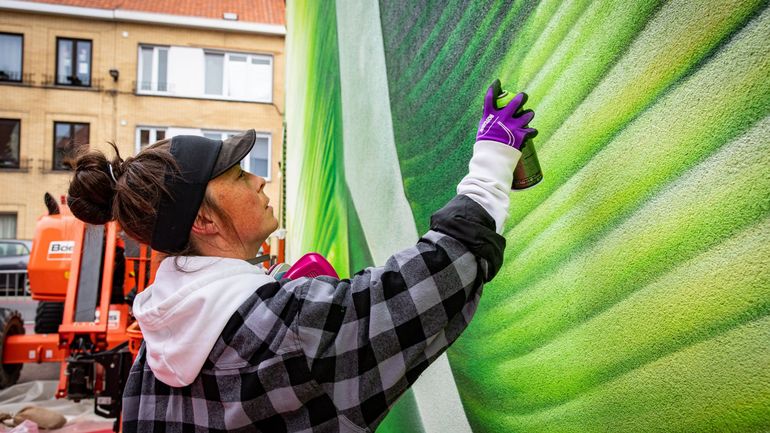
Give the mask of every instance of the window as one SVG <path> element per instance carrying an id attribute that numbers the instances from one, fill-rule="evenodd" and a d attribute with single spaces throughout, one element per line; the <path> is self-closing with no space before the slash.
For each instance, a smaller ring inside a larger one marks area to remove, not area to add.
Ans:
<path id="1" fill-rule="evenodd" d="M 233 131 L 221 131 L 203 130 L 202 133 L 204 137 L 214 140 L 224 140 L 232 136 L 237 134 L 239 132 Z"/>
<path id="2" fill-rule="evenodd" d="M 206 53 L 205 58 L 205 93 L 211 95 L 223 95 L 224 58 L 224 54 L 210 53 Z"/>
<path id="3" fill-rule="evenodd" d="M 23 35 L 15 34 L 0 33 L 0 81 L 22 82 Z"/>
<path id="4" fill-rule="evenodd" d="M 82 123 L 54 122 L 54 129 L 53 170 L 67 170 L 71 169 L 71 160 L 80 150 L 88 146 L 90 130 L 89 124 Z"/>
<path id="5" fill-rule="evenodd" d="M 15 239 L 16 237 L 17 216 L 16 213 L 2 213 L 0 216 L 0 238 L 7 239 Z"/>
<path id="6" fill-rule="evenodd" d="M 169 90 L 168 85 L 168 47 L 140 46 L 138 82 L 138 90 L 146 92 L 166 92 Z"/>
<path id="7" fill-rule="evenodd" d="M 273 70 L 273 56 L 264 54 L 238 53 L 211 51 L 193 47 L 139 45 L 138 50 L 136 93 L 158 95 L 256 102 L 272 102 Z"/>
<path id="8" fill-rule="evenodd" d="M 243 160 L 241 164 L 244 169 L 258 176 L 265 178 L 266 180 L 270 180 L 270 135 L 257 135 L 255 144 L 247 157 Z"/>
<path id="9" fill-rule="evenodd" d="M 137 127 L 136 148 L 137 153 L 149 145 L 166 138 L 166 128 L 152 127 Z"/>
<path id="10" fill-rule="evenodd" d="M 0 119 L 0 168 L 19 168 L 20 125 L 20 120 L 10 119 Z"/>
<path id="11" fill-rule="evenodd" d="M 56 84 L 63 85 L 82 86 L 87 87 L 91 85 L 91 40 L 86 40 L 63 38 L 57 38 L 57 65 Z"/>
<path id="12" fill-rule="evenodd" d="M 221 96 L 238 100 L 268 102 L 272 101 L 272 57 L 264 55 L 228 53 L 205 52 L 205 94 L 212 96 Z"/>

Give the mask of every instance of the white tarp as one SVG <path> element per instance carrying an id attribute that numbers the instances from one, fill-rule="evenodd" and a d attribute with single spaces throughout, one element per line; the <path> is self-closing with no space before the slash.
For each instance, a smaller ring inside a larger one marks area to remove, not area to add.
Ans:
<path id="1" fill-rule="evenodd" d="M 12 415 L 29 406 L 35 406 L 54 411 L 64 416 L 68 422 L 63 428 L 52 430 L 40 430 L 45 432 L 56 433 L 102 432 L 112 431 L 114 420 L 96 416 L 93 410 L 94 403 L 92 399 L 82 400 L 78 403 L 68 400 L 55 398 L 58 382 L 54 380 L 40 380 L 22 383 L 0 391 L 0 413 L 8 413 Z M 0 432 L 9 432 L 12 428 L 0 424 Z"/>

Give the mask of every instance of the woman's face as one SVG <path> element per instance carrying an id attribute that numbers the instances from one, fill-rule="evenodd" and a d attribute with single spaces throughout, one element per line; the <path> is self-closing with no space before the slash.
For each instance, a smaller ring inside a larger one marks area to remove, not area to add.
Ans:
<path id="1" fill-rule="evenodd" d="M 219 221 L 220 228 L 225 238 L 232 237 L 229 241 L 233 242 L 232 249 L 236 250 L 240 249 L 239 240 L 243 245 L 245 258 L 252 258 L 256 255 L 261 244 L 270 234 L 278 228 L 278 221 L 274 214 L 273 206 L 269 206 L 270 199 L 265 195 L 264 188 L 266 183 L 265 179 L 242 170 L 239 165 L 235 165 L 208 183 L 207 192 L 222 212 L 229 217 L 233 229 L 237 232 L 237 236 L 233 236 L 227 222 Z"/>

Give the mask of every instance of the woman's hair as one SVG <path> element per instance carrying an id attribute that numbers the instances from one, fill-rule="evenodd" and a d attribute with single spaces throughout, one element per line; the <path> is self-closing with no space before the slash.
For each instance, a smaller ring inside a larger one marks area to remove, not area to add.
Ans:
<path id="1" fill-rule="evenodd" d="M 72 212 L 78 219 L 91 224 L 104 224 L 115 219 L 127 234 L 136 240 L 149 245 L 153 236 L 158 206 L 163 194 L 170 194 L 165 185 L 165 178 L 168 172 L 173 176 L 179 174 L 179 168 L 170 150 L 170 138 L 157 142 L 141 151 L 135 156 L 122 159 L 115 143 L 109 143 L 115 151 L 115 156 L 110 162 L 102 152 L 95 150 L 88 151 L 76 157 L 73 165 L 75 172 L 68 190 L 68 204 Z M 206 193 L 200 207 L 209 209 L 218 215 L 230 229 L 234 229 L 231 220 Z M 187 247 L 176 255 L 199 255 L 198 249 L 189 240 Z"/>

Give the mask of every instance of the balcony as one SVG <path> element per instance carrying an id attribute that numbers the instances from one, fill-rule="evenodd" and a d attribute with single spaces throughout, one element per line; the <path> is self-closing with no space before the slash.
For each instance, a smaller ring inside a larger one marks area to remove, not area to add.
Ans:
<path id="1" fill-rule="evenodd" d="M 77 77 L 63 77 L 62 81 L 66 81 L 68 84 L 57 83 L 56 76 L 55 74 L 44 74 L 41 84 L 41 87 L 68 90 L 103 91 L 103 79 L 91 77 L 89 85 L 83 85 Z"/>
<path id="2" fill-rule="evenodd" d="M 28 86 L 34 86 L 34 73 L 22 73 L 11 71 L 0 71 L 0 84 L 5 85 Z"/>
<path id="3" fill-rule="evenodd" d="M 33 158 L 23 158 L 19 159 L 15 158 L 0 158 L 0 173 L 9 172 L 29 172 L 32 167 Z"/>
<path id="4" fill-rule="evenodd" d="M 101 91 L 105 90 L 103 85 L 104 81 L 102 78 L 92 78 L 89 86 L 82 85 L 75 80 L 70 84 L 57 84 L 55 74 L 41 74 L 38 79 L 38 74 L 32 73 L 24 73 L 20 75 L 13 73 L 6 73 L 0 70 L 0 85 L 31 87 L 54 89 L 70 90 L 93 91 Z"/>

